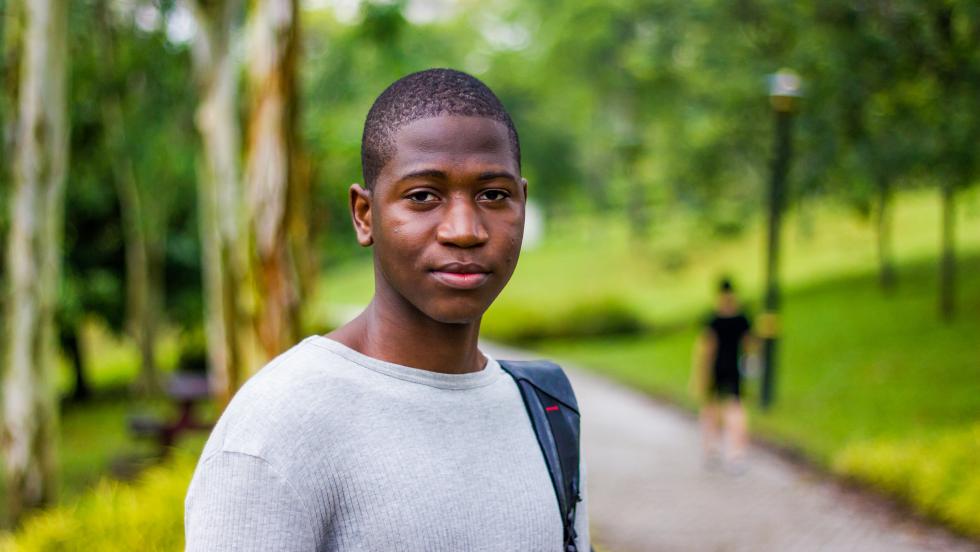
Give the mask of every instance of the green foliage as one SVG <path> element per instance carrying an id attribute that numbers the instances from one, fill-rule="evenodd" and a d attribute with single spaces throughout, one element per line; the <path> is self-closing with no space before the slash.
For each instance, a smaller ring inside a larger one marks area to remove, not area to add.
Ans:
<path id="1" fill-rule="evenodd" d="M 186 490 L 196 462 L 196 456 L 178 452 L 167 464 L 146 470 L 136 482 L 128 484 L 104 480 L 75 503 L 56 507 L 28 519 L 17 533 L 0 541 L 0 551 L 21 551 L 25 552 L 98 550 L 107 552 L 140 550 L 153 551 L 174 551 L 183 549 L 183 504 Z"/>
<path id="2" fill-rule="evenodd" d="M 875 440 L 855 443 L 843 449 L 834 457 L 833 466 L 836 471 L 848 475 L 907 501 L 924 514 L 943 520 L 965 533 L 980 537 L 980 423 L 961 430 L 941 432 L 915 438 Z"/>
<path id="3" fill-rule="evenodd" d="M 553 310 L 546 310 L 534 304 L 505 303 L 495 309 L 493 315 L 486 318 L 481 327 L 481 334 L 494 339 L 511 342 L 526 342 L 551 338 L 569 338 L 637 334 L 643 329 L 643 322 L 633 309 L 621 299 L 612 296 L 580 302 L 571 301 Z"/>
<path id="4" fill-rule="evenodd" d="M 157 28 L 139 28 L 134 10 L 123 10 L 108 0 L 72 3 L 69 26 L 71 146 L 65 208 L 64 279 L 59 318 L 65 330 L 76 331 L 85 315 L 96 315 L 118 332 L 122 327 L 125 305 L 124 232 L 119 189 L 121 181 L 130 179 L 136 187 L 141 211 L 133 223 L 141 226 L 147 241 L 150 270 L 162 280 L 168 294 L 167 313 L 173 321 L 185 326 L 198 323 L 201 311 L 194 160 L 197 143 L 193 129 L 194 89 L 188 86 L 191 71 L 188 49 L 168 42 L 162 25 L 171 6 L 169 2 L 161 3 Z"/>

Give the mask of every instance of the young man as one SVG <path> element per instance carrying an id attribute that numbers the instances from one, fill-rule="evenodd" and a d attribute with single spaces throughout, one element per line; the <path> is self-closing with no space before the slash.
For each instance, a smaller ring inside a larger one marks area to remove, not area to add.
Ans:
<path id="1" fill-rule="evenodd" d="M 527 183 L 521 176 L 519 141 L 511 118 L 493 93 L 479 80 L 458 71 L 436 69 L 405 76 L 382 93 L 367 115 L 362 142 L 363 186 L 350 186 L 350 208 L 359 244 L 374 247 L 375 295 L 369 306 L 353 321 L 326 336 L 311 336 L 267 365 L 239 391 L 218 422 L 204 450 L 187 495 L 185 526 L 188 550 L 553 551 L 563 550 L 563 522 L 546 463 L 515 381 L 477 347 L 481 317 L 512 275 L 518 259 L 523 231 Z M 578 551 L 590 550 L 585 503 L 578 503 L 574 523 Z"/>
<path id="2" fill-rule="evenodd" d="M 745 470 L 744 458 L 748 440 L 747 417 L 741 401 L 741 374 L 739 364 L 744 352 L 753 348 L 753 337 L 751 331 L 751 323 L 740 307 L 730 280 L 726 278 L 721 281 L 715 310 L 707 321 L 695 347 L 694 384 L 702 401 L 700 416 L 706 465 L 710 467 L 720 464 L 722 444 L 721 431 L 724 427 L 726 445 L 725 454 L 726 465 L 734 474 Z"/>

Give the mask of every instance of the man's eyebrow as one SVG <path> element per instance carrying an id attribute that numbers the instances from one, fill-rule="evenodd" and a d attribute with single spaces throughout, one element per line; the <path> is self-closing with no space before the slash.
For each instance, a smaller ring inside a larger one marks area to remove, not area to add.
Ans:
<path id="1" fill-rule="evenodd" d="M 400 177 L 400 180 L 404 180 L 416 178 L 421 178 L 446 179 L 447 177 L 446 173 L 442 171 L 434 169 L 424 169 L 410 172 Z"/>
<path id="2" fill-rule="evenodd" d="M 480 174 L 477 178 L 477 180 L 482 181 L 489 181 L 501 178 L 508 179 L 516 182 L 517 178 L 509 172 L 505 171 L 488 171 Z"/>
<path id="3" fill-rule="evenodd" d="M 437 169 L 422 169 L 407 173 L 399 178 L 399 180 L 407 180 L 417 178 L 429 178 L 433 179 L 446 180 L 448 177 L 446 173 Z M 490 181 L 501 178 L 507 179 L 516 182 L 517 178 L 508 171 L 499 170 L 497 171 L 487 171 L 480 173 L 477 177 L 477 181 Z"/>

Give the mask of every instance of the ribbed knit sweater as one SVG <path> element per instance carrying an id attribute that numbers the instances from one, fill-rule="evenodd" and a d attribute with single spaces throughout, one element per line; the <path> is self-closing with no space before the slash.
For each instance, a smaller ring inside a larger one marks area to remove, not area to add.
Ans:
<path id="1" fill-rule="evenodd" d="M 436 373 L 376 360 L 322 336 L 311 336 L 271 362 L 241 388 L 220 418 L 202 453 L 186 497 L 185 530 L 188 551 L 254 550 L 385 551 L 560 551 L 562 526 L 555 493 L 516 384 L 491 358 L 482 371 L 457 375 Z M 589 536 L 585 501 L 578 504 L 576 525 L 581 551 L 588 551 Z"/>

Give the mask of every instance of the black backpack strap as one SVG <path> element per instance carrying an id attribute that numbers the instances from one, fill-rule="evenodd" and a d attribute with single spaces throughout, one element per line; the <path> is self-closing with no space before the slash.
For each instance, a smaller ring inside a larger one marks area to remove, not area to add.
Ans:
<path id="1" fill-rule="evenodd" d="M 500 366 L 515 379 L 547 465 L 556 495 L 564 527 L 564 552 L 577 552 L 575 524 L 576 504 L 581 501 L 579 473 L 580 453 L 579 443 L 580 419 L 577 402 L 569 380 L 559 365 L 546 361 L 499 361 Z"/>

